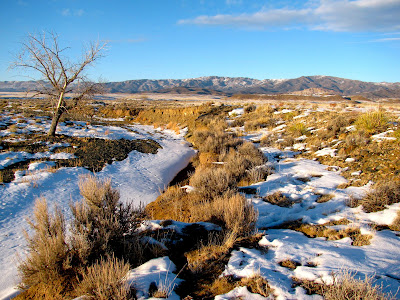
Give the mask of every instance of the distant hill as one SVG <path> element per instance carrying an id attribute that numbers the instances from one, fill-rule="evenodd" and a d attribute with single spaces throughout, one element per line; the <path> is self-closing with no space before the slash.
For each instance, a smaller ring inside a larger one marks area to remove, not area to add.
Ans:
<path id="1" fill-rule="evenodd" d="M 341 95 L 361 95 L 366 97 L 381 98 L 398 98 L 400 95 L 400 83 L 382 83 L 366 82 L 329 76 L 304 76 L 293 79 L 268 79 L 262 80 L 240 77 L 223 77 L 210 76 L 190 79 L 175 79 L 153 80 L 146 79 L 138 80 L 132 80 L 120 82 L 109 82 L 104 84 L 106 92 L 111 93 L 132 93 L 149 92 L 202 94 L 216 94 L 220 93 L 233 94 L 241 93 L 244 94 L 285 94 L 305 91 L 305 93 L 312 91 L 323 91 L 327 93 Z M 0 92 L 19 92 L 33 90 L 39 85 L 34 81 L 4 81 L 0 83 Z"/>
<path id="2" fill-rule="evenodd" d="M 156 93 L 169 93 L 176 94 L 195 95 L 225 95 L 225 93 L 211 89 L 199 88 L 192 88 L 179 86 L 177 87 L 170 88 L 159 90 L 153 91 Z"/>

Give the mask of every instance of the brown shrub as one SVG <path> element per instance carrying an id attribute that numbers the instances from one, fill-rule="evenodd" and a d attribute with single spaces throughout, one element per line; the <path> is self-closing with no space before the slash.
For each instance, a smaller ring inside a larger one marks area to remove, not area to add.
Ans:
<path id="1" fill-rule="evenodd" d="M 352 239 L 352 245 L 355 246 L 361 246 L 370 245 L 370 240 L 372 239 L 372 235 L 362 234 L 359 228 L 351 228 L 351 227 L 344 230 L 345 234 Z"/>
<path id="2" fill-rule="evenodd" d="M 346 114 L 344 115 L 340 114 L 332 118 L 329 118 L 326 126 L 326 130 L 330 132 L 335 136 L 342 132 L 346 131 L 346 127 L 350 126 L 355 120 L 356 119 L 356 115 L 352 114 Z"/>
<path id="3" fill-rule="evenodd" d="M 85 181 L 80 182 L 81 193 L 84 197 L 84 202 L 71 205 L 73 216 L 71 223 L 71 234 L 67 240 L 64 218 L 60 210 L 55 208 L 53 215 L 49 214 L 47 204 L 43 198 L 35 203 L 34 220 L 28 222 L 35 233 L 31 236 L 26 234 L 28 253 L 26 259 L 20 264 L 19 269 L 21 280 L 21 287 L 24 291 L 21 297 L 32 299 L 60 299 L 70 297 L 79 279 L 85 279 L 86 270 L 91 270 L 90 266 L 103 257 L 112 256 L 125 257 L 134 263 L 141 259 L 137 254 L 139 253 L 132 242 L 138 239 L 133 230 L 135 229 L 140 219 L 141 209 L 136 210 L 129 206 L 118 204 L 119 196 L 118 192 L 111 187 L 110 180 L 100 181 L 92 176 Z M 97 267 L 93 267 L 95 271 Z"/>
<path id="4" fill-rule="evenodd" d="M 353 148 L 362 147 L 366 145 L 370 142 L 370 139 L 367 134 L 363 131 L 356 131 L 358 132 L 351 133 L 345 137 L 345 143 L 348 147 Z"/>
<path id="5" fill-rule="evenodd" d="M 254 230 L 258 215 L 252 204 L 247 201 L 242 195 L 228 191 L 222 197 L 217 197 L 211 201 L 204 201 L 190 208 L 192 219 L 193 222 L 202 221 L 211 221 L 221 225 L 228 230 L 235 233 L 238 236 L 248 235 Z"/>
<path id="6" fill-rule="evenodd" d="M 263 154 L 253 143 L 249 142 L 246 142 L 236 148 L 239 155 L 245 159 L 247 164 L 246 169 L 257 166 L 262 165 L 266 160 L 264 155 Z"/>
<path id="7" fill-rule="evenodd" d="M 258 118 L 246 121 L 244 124 L 244 130 L 247 132 L 256 131 L 260 129 L 270 127 L 275 125 L 277 121 L 277 119 L 272 117 L 265 117 L 263 116 Z"/>
<path id="8" fill-rule="evenodd" d="M 216 197 L 223 195 L 227 190 L 231 189 L 235 189 L 236 181 L 232 174 L 227 172 L 224 168 L 203 168 L 199 167 L 201 168 L 197 168 L 194 174 L 190 179 L 190 184 L 196 188 L 195 193 L 199 194 L 205 200 L 210 200 Z"/>
<path id="9" fill-rule="evenodd" d="M 231 134 L 226 133 L 225 131 L 219 130 L 213 130 L 207 129 L 205 130 L 198 130 L 194 131 L 192 135 L 188 140 L 194 144 L 194 146 L 198 148 L 200 152 L 207 152 L 219 154 L 228 151 L 230 147 L 235 147 L 242 143 L 242 141 Z"/>
<path id="10" fill-rule="evenodd" d="M 99 257 L 114 254 L 118 257 L 122 257 L 125 254 L 129 253 L 129 246 L 124 242 L 127 239 L 126 234 L 131 233 L 133 229 L 137 226 L 143 216 L 142 208 L 135 209 L 130 205 L 123 205 L 119 203 L 119 192 L 111 187 L 111 180 L 100 180 L 90 174 L 89 176 L 83 177 L 79 183 L 81 194 L 85 200 L 70 206 L 73 214 L 72 243 L 74 246 L 86 251 L 86 255 L 81 251 L 82 259 L 86 259 L 90 262 L 96 261 Z M 82 247 L 83 241 L 87 242 L 88 246 Z M 136 258 L 127 257 L 132 263 Z"/>
<path id="11" fill-rule="evenodd" d="M 385 209 L 387 205 L 389 205 L 400 202 L 400 181 L 386 181 L 388 182 L 376 183 L 375 188 L 361 199 L 352 199 L 348 202 L 349 206 L 354 207 L 359 206 L 357 205 L 362 205 L 365 212 L 373 212 L 380 211 Z"/>
<path id="12" fill-rule="evenodd" d="M 82 279 L 77 287 L 75 292 L 77 296 L 84 296 L 89 299 L 104 300 L 113 299 L 118 300 L 131 299 L 129 288 L 124 280 L 130 268 L 129 265 L 120 260 L 113 257 L 110 257 L 106 259 L 102 259 L 86 269 Z"/>
<path id="13" fill-rule="evenodd" d="M 36 293 L 38 297 L 49 298 L 58 298 L 62 295 L 68 294 L 72 290 L 72 286 L 75 280 L 76 267 L 71 264 L 73 253 L 67 243 L 64 217 L 59 209 L 55 208 L 53 216 L 49 214 L 47 203 L 45 199 L 39 199 L 35 201 L 34 215 L 33 220 L 28 221 L 29 225 L 34 232 L 32 236 L 25 233 L 27 242 L 28 254 L 24 261 L 18 267 L 21 279 L 21 287 L 24 291 L 30 289 L 29 293 Z M 45 288 L 46 286 L 52 288 Z"/>
<path id="14" fill-rule="evenodd" d="M 199 159 L 200 165 L 209 165 L 213 163 L 218 161 L 218 155 L 214 153 L 204 152 L 203 152 L 199 154 Z"/>

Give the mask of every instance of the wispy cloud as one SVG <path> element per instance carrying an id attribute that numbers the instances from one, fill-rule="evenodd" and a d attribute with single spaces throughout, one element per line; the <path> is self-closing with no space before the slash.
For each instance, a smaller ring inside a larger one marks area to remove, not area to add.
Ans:
<path id="1" fill-rule="evenodd" d="M 86 12 L 82 9 L 77 9 L 71 10 L 70 8 L 66 8 L 61 11 L 61 15 L 65 16 L 66 17 L 73 16 L 78 17 L 82 17 L 85 13 Z"/>
<path id="2" fill-rule="evenodd" d="M 279 27 L 296 26 L 300 23 L 308 23 L 308 21 L 310 10 L 308 9 L 297 10 L 281 9 L 275 9 L 273 10 L 257 12 L 253 14 L 229 15 L 201 16 L 198 17 L 192 20 L 182 20 L 177 23 L 182 24 L 211 25 L 215 26 L 224 25 L 239 27 L 246 27 L 262 29 L 264 28 Z"/>
<path id="3" fill-rule="evenodd" d="M 70 16 L 71 14 L 71 10 L 67 8 L 66 8 L 62 10 L 61 13 L 63 16 Z"/>
<path id="4" fill-rule="evenodd" d="M 75 11 L 74 12 L 74 16 L 76 16 L 80 17 L 84 15 L 85 11 L 83 9 L 79 9 Z"/>
<path id="5" fill-rule="evenodd" d="M 18 0 L 17 3 L 19 6 L 27 6 L 30 4 L 27 2 L 22 0 Z"/>
<path id="6" fill-rule="evenodd" d="M 236 27 L 266 29 L 277 28 L 298 27 L 307 28 L 312 30 L 335 31 L 361 32 L 368 31 L 396 31 L 400 30 L 400 0 L 394 0 L 308 0 L 302 8 L 290 8 L 261 10 L 251 14 L 229 14 L 209 16 L 199 16 L 193 19 L 181 20 L 177 24 L 190 24 L 214 26 L 232 26 Z"/>
<path id="7" fill-rule="evenodd" d="M 377 39 L 370 42 L 387 42 L 400 41 L 400 37 L 393 37 L 389 38 L 385 38 Z"/>
<path id="8" fill-rule="evenodd" d="M 225 0 L 226 4 L 229 5 L 239 5 L 243 3 L 243 1 L 241 0 Z"/>

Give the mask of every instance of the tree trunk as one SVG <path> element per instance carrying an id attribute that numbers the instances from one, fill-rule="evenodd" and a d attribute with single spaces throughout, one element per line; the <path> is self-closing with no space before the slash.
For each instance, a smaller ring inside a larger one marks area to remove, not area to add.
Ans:
<path id="1" fill-rule="evenodd" d="M 49 131 L 47 135 L 50 136 L 55 136 L 56 129 L 61 116 L 63 112 L 64 111 L 60 108 L 54 112 L 51 125 Z"/>
<path id="2" fill-rule="evenodd" d="M 65 90 L 67 86 L 67 84 L 65 81 L 63 88 L 60 93 L 56 109 L 54 111 L 52 121 L 48 134 L 48 136 L 55 136 L 56 129 L 60 118 L 64 111 L 65 111 L 65 107 L 63 106 Z"/>

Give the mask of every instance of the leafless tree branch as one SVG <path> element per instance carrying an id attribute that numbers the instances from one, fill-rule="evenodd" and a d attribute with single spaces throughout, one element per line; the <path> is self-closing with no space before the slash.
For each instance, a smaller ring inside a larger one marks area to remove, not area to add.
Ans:
<path id="1" fill-rule="evenodd" d="M 44 81 L 39 89 L 35 91 L 36 95 L 44 95 L 52 98 L 55 102 L 52 124 L 47 135 L 55 135 L 55 131 L 61 116 L 65 111 L 76 106 L 79 101 L 100 91 L 99 86 L 92 82 L 88 81 L 84 73 L 85 70 L 96 61 L 104 56 L 103 54 L 106 46 L 105 42 L 90 43 L 88 48 L 84 52 L 82 58 L 76 62 L 72 62 L 66 57 L 64 57 L 64 53 L 68 48 L 61 48 L 59 44 L 59 36 L 52 32 L 49 33 L 42 33 L 37 35 L 29 34 L 26 41 L 22 43 L 22 47 L 21 51 L 16 57 L 10 68 L 19 68 L 32 70 L 39 74 Z M 68 92 L 73 94 L 73 99 L 67 107 L 65 96 Z"/>

